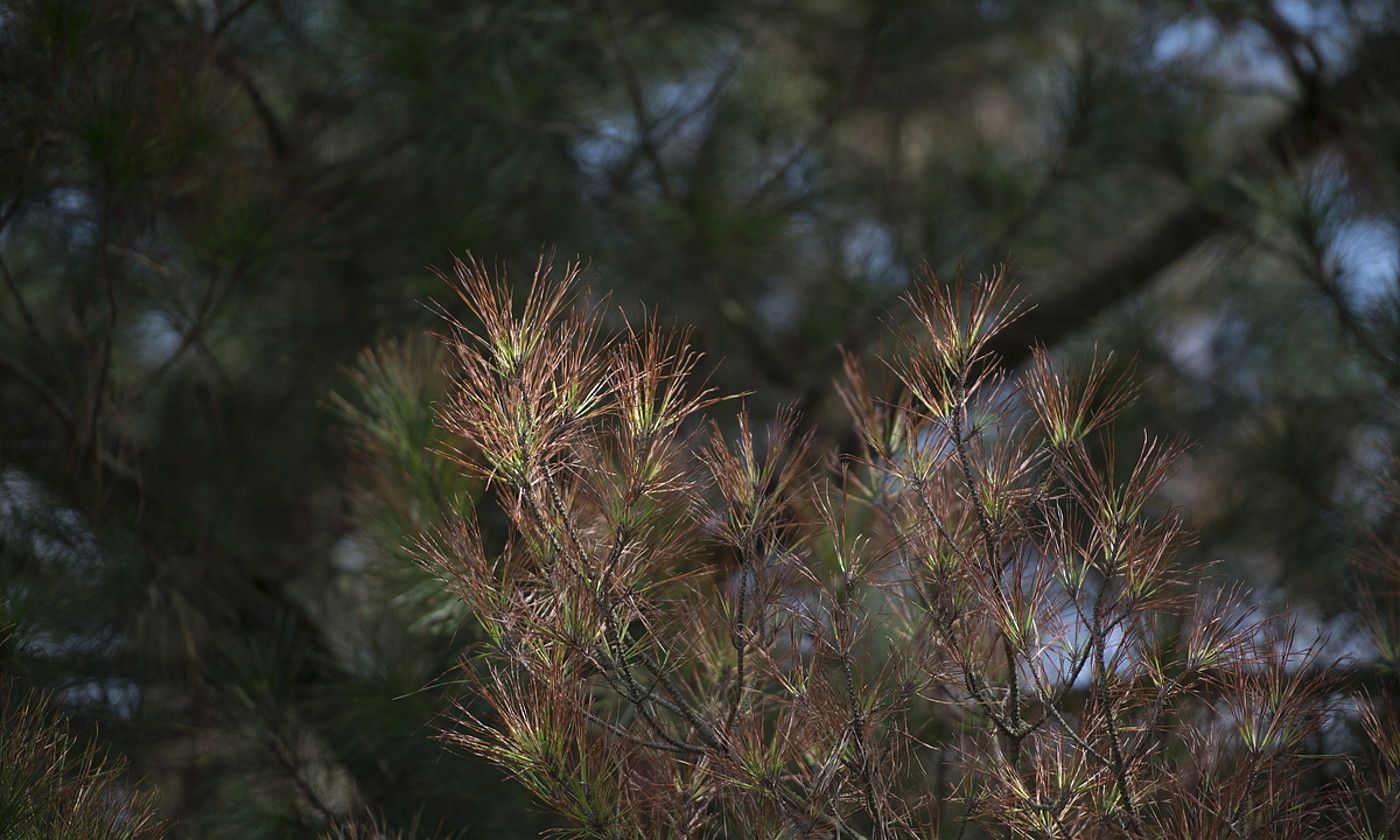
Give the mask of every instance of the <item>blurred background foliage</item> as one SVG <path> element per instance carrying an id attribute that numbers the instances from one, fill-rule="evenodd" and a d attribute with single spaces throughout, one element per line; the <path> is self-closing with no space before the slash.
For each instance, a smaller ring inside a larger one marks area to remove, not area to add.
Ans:
<path id="1" fill-rule="evenodd" d="M 1109 349 L 1144 382 L 1142 400 L 1120 429 L 1184 435 L 1197 445 L 1170 492 L 1201 534 L 1190 556 L 1293 606 L 1345 648 L 1353 621 L 1347 564 L 1369 530 L 1385 530 L 1391 513 L 1378 494 L 1400 425 L 1400 13 L 1388 0 L 942 0 L 707 0 L 555 3 L 544 0 L 5 0 L 0 5 L 0 631 L 3 680 L 46 693 L 157 791 L 159 809 L 182 836 L 223 837 L 408 834 L 534 837 L 549 821 L 496 773 L 432 740 L 470 625 L 413 562 L 414 537 L 481 491 L 433 452 L 457 447 L 431 421 L 445 362 L 426 332 L 457 307 L 429 269 L 468 249 L 526 273 L 543 247 L 591 258 L 590 287 L 614 309 L 693 327 L 722 391 L 745 391 L 760 416 L 793 402 L 828 444 L 851 445 L 832 386 L 841 347 L 872 354 L 920 262 L 947 278 L 1007 260 L 1033 309 L 1001 344 L 1010 365 L 1040 342 L 1068 356 Z"/>

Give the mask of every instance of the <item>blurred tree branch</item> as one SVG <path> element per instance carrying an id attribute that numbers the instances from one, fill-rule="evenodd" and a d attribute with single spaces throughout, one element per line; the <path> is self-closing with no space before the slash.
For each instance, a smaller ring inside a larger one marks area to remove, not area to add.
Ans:
<path id="1" fill-rule="evenodd" d="M 1036 301 L 1036 307 L 1000 334 L 993 347 L 1009 368 L 1028 359 L 1033 346 L 1054 346 L 1118 304 L 1147 288 L 1161 273 L 1226 226 L 1230 217 L 1220 206 L 1220 196 L 1237 194 L 1232 184 L 1242 177 L 1259 176 L 1279 167 L 1293 168 L 1344 136 L 1349 115 L 1365 109 L 1372 94 L 1400 76 L 1400 37 L 1390 33 L 1369 39 L 1358 48 L 1352 69 L 1313 97 L 1304 97 L 1264 141 L 1269 154 L 1261 157 L 1253 147 L 1243 152 L 1212 186 L 1197 192 L 1197 197 L 1166 215 L 1143 234 L 1091 269 L 1064 294 L 1053 299 Z"/>

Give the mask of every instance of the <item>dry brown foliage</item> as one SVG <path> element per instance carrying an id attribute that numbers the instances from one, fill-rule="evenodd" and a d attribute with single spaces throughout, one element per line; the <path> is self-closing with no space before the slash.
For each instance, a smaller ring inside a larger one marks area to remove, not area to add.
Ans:
<path id="1" fill-rule="evenodd" d="M 458 262 L 452 279 L 474 322 L 452 324 L 445 341 L 455 360 L 455 386 L 439 413 L 442 425 L 469 445 L 449 457 L 489 482 L 510 526 L 504 546 L 488 550 L 474 521 L 462 521 L 423 543 L 428 561 L 479 619 L 488 643 L 465 666 L 491 713 L 461 712 L 447 739 L 497 762 L 567 820 L 572 837 L 734 837 L 1313 838 L 1329 830 L 1361 837 L 1395 836 L 1397 734 L 1388 706 L 1347 695 L 1329 663 L 1282 618 L 1263 616 L 1243 592 L 1207 588 L 1176 565 L 1184 528 L 1159 497 L 1182 446 L 1147 438 L 1132 452 L 1116 452 L 1103 430 L 1133 395 L 1103 364 L 1063 372 L 1042 352 L 1024 372 L 1003 372 L 987 347 L 1018 311 L 1003 274 L 945 287 L 928 276 L 908 299 L 911 325 L 875 377 L 851 358 L 841 392 L 860 439 L 855 456 L 822 458 L 789 415 L 764 428 L 741 410 L 733 435 L 700 419 L 721 398 L 697 381 L 698 354 L 653 323 L 605 336 L 599 313 L 573 304 L 578 267 L 556 280 L 542 261 L 522 303 L 480 263 Z M 1362 721 L 1382 759 L 1360 771 L 1335 748 L 1349 721 Z"/>

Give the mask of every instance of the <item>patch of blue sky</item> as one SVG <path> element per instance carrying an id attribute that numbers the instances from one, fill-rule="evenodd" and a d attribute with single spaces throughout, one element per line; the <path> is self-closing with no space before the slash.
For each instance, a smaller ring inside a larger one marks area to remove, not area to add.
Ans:
<path id="1" fill-rule="evenodd" d="M 1152 48 L 1152 62 L 1160 66 L 1175 65 L 1191 67 L 1197 73 L 1207 77 L 1214 77 L 1227 86 L 1253 90 L 1261 89 L 1287 93 L 1293 89 L 1292 80 L 1286 61 L 1279 55 L 1265 31 L 1252 26 L 1241 26 L 1227 29 L 1214 17 L 1202 15 L 1168 23 L 1160 28 Z"/>
<path id="2" fill-rule="evenodd" d="M 165 363 L 176 353 L 184 340 L 181 331 L 176 325 L 169 314 L 161 310 L 151 308 L 137 317 L 134 327 L 135 348 L 142 361 L 153 368 Z"/>
<path id="3" fill-rule="evenodd" d="M 609 115 L 596 118 L 590 131 L 573 139 L 571 146 L 574 158 L 588 175 L 595 177 L 604 177 L 625 159 L 638 142 L 638 136 L 635 124 L 630 118 L 616 115 Z"/>
<path id="4" fill-rule="evenodd" d="M 62 563 L 75 573 L 92 568 L 100 559 L 95 537 L 80 516 L 74 511 L 54 505 L 40 486 L 21 471 L 11 468 L 0 473 L 0 538 L 25 542 L 27 551 L 40 561 Z"/>
<path id="5" fill-rule="evenodd" d="M 66 704 L 74 706 L 95 706 L 105 708 L 120 719 L 131 719 L 140 705 L 141 689 L 136 682 L 125 679 L 109 678 L 80 682 L 66 687 L 59 692 L 59 698 Z"/>
<path id="6" fill-rule="evenodd" d="M 841 241 L 841 254 L 844 269 L 850 274 L 864 279 L 871 285 L 893 288 L 903 287 L 907 278 L 906 268 L 898 261 L 895 241 L 887 226 L 874 220 L 866 219 L 857 219 L 845 229 Z"/>
<path id="7" fill-rule="evenodd" d="M 1371 311 L 1397 300 L 1397 285 L 1400 281 L 1400 232 L 1391 221 L 1372 218 L 1359 218 L 1346 221 L 1338 225 L 1329 242 L 1328 256 L 1336 265 L 1338 281 L 1350 304 L 1360 311 Z"/>

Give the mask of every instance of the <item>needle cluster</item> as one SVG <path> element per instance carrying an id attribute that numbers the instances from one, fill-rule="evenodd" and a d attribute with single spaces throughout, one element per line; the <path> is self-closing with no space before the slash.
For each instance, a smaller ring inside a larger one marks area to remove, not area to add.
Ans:
<path id="1" fill-rule="evenodd" d="M 823 459 L 789 413 L 765 427 L 740 410 L 733 434 L 701 418 L 721 399 L 697 380 L 700 355 L 653 323 L 606 335 L 598 312 L 576 306 L 577 266 L 555 280 L 542 262 L 522 302 L 480 263 L 460 261 L 452 280 L 473 317 L 446 335 L 457 375 L 439 422 L 468 445 L 450 457 L 489 482 L 508 523 L 504 545 L 489 549 L 469 518 L 424 541 L 427 561 L 480 620 L 487 643 L 465 666 L 490 712 L 461 710 L 447 740 L 498 762 L 567 821 L 570 836 L 606 838 L 904 838 L 925 837 L 1114 838 L 1306 838 L 1346 823 L 1361 837 L 1382 837 L 1395 826 L 1396 736 L 1382 706 L 1347 696 L 1330 665 L 1281 618 L 1262 617 L 1246 593 L 1203 587 L 1176 563 L 1187 534 L 1159 493 L 1183 447 L 1150 437 L 1120 453 L 1105 430 L 1133 395 L 1102 359 L 1082 371 L 1062 370 L 1043 352 L 1022 373 L 1006 373 L 988 348 L 1019 311 L 1002 273 L 945 287 L 928 276 L 908 299 L 910 325 L 873 375 L 849 358 L 841 393 L 859 436 L 857 453 Z M 1357 774 L 1334 748 L 1347 720 L 1360 721 L 1379 748 L 1375 803 L 1348 787 Z"/>

